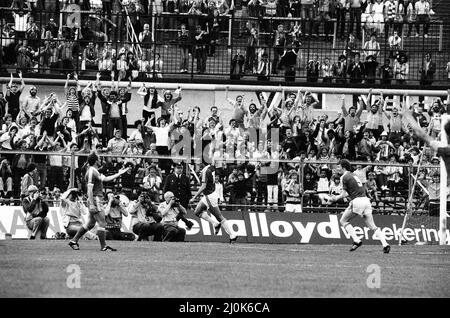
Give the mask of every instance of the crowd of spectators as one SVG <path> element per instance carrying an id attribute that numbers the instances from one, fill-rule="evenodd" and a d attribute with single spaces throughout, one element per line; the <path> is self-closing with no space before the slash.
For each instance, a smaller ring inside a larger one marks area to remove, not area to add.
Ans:
<path id="1" fill-rule="evenodd" d="M 238 30 L 232 40 L 234 47 L 230 70 L 232 80 L 247 75 L 255 76 L 260 80 L 268 80 L 283 69 L 286 81 L 294 81 L 299 68 L 306 69 L 306 80 L 310 82 L 329 81 L 373 84 L 377 78 L 382 84 L 389 84 L 394 81 L 399 84 L 408 84 L 409 80 L 420 80 L 422 85 L 431 85 L 438 67 L 450 74 L 447 65 L 437 66 L 430 53 L 431 62 L 403 49 L 403 42 L 409 36 L 428 36 L 431 17 L 434 13 L 428 0 L 321 0 L 219 1 L 158 1 L 149 3 L 143 0 L 111 1 L 104 2 L 81 0 L 48 4 L 37 1 L 16 0 L 10 5 L 15 11 L 5 11 L 1 17 L 2 33 L 1 38 L 0 65 L 14 65 L 23 72 L 69 73 L 73 71 L 100 72 L 106 80 L 114 70 L 116 78 L 138 80 L 164 77 L 164 73 L 188 73 L 193 58 L 196 64 L 191 71 L 201 74 L 214 73 L 214 69 L 207 69 L 207 60 L 218 56 L 217 46 L 228 31 L 228 20 L 232 15 Z M 319 35 L 326 41 L 331 41 L 334 25 L 332 19 L 337 19 L 337 37 L 345 43 L 343 53 L 336 59 L 330 44 L 324 44 L 322 54 L 302 54 L 306 41 L 318 39 Z M 420 78 L 411 77 L 410 66 L 412 54 L 419 69 Z M 176 45 L 178 52 L 170 55 L 164 48 L 169 43 Z M 283 17 L 296 20 L 265 20 L 261 17 Z M 125 36 L 129 25 L 135 31 L 135 37 Z M 361 42 L 363 28 L 367 37 L 365 43 Z M 152 24 L 151 13 L 157 14 L 156 22 Z M 219 57 L 220 63 L 229 63 L 229 59 Z M 39 11 L 54 8 L 58 9 L 53 13 Z M 60 22 L 59 12 L 64 13 Z M 244 38 L 244 43 L 237 38 Z"/>
<path id="2" fill-rule="evenodd" d="M 158 91 L 155 87 L 143 85 L 136 91 L 112 82 L 110 87 L 101 85 L 99 73 L 96 81 L 82 88 L 75 74 L 75 87 L 67 77 L 64 97 L 51 93 L 47 96 L 39 96 L 38 88 L 34 86 L 24 93 L 24 80 L 19 72 L 20 82 L 15 82 L 12 76 L 5 95 L 0 95 L 0 109 L 3 114 L 0 135 L 1 150 L 14 150 L 3 154 L 0 169 L 0 194 L 4 204 L 13 198 L 26 197 L 30 186 L 36 186 L 47 199 L 60 198 L 61 192 L 69 187 L 71 175 L 78 192 L 85 193 L 84 173 L 86 168 L 86 155 L 93 151 L 110 156 L 102 157 L 102 172 L 106 175 L 114 172 L 125 166 L 130 168 L 117 182 L 106 186 L 115 193 L 122 193 L 131 200 L 136 200 L 144 192 L 153 203 L 164 202 L 163 194 L 170 190 L 187 210 L 192 189 L 199 185 L 200 171 L 214 157 L 216 161 L 216 188 L 222 204 L 247 210 L 257 206 L 270 210 L 300 211 L 301 206 L 315 206 L 326 203 L 328 194 L 339 191 L 338 177 L 331 162 L 341 158 L 365 162 L 382 163 L 387 165 L 357 166 L 356 172 L 372 197 L 397 196 L 407 190 L 411 163 L 417 163 L 423 151 L 423 165 L 436 163 L 432 153 L 423 147 L 410 128 L 402 121 L 402 111 L 412 108 L 419 123 L 435 138 L 440 134 L 440 115 L 447 112 L 448 103 L 436 98 L 431 104 L 416 103 L 409 105 L 409 96 L 402 96 L 400 104 L 395 104 L 388 109 L 388 97 L 381 91 L 357 97 L 352 104 L 346 105 L 345 96 L 341 96 L 342 110 L 335 119 L 312 111 L 321 102 L 310 92 L 290 92 L 280 91 L 282 100 L 279 105 L 267 105 L 266 93 L 260 93 L 258 101 L 246 101 L 242 95 L 230 100 L 227 89 L 222 105 L 211 107 L 209 113 L 204 114 L 208 106 L 188 108 L 176 105 L 182 98 L 182 89 Z M 127 104 L 133 93 L 142 97 L 142 118 L 131 125 L 127 122 Z M 204 156 L 177 167 L 173 157 L 194 155 L 201 152 Z M 233 108 L 232 118 L 226 124 L 220 111 L 229 102 Z M 102 123 L 93 123 L 96 105 L 103 110 Z M 51 152 L 51 154 L 25 155 L 24 150 Z M 136 158 L 129 155 L 163 156 L 160 158 Z M 433 171 L 426 170 L 421 179 L 431 178 Z M 75 162 L 71 162 L 71 153 L 77 154 Z M 388 163 L 403 163 L 403 167 L 394 166 Z M 156 119 L 156 110 L 162 115 Z"/>

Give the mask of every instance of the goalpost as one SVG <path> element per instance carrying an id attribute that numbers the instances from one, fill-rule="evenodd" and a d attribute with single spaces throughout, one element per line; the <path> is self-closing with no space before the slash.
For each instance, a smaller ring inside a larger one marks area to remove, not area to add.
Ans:
<path id="1" fill-rule="evenodd" d="M 447 171 L 445 163 L 443 159 L 444 158 L 440 158 L 440 201 L 439 230 L 440 238 L 439 245 L 445 245 L 447 241 L 447 215 L 447 208 L 449 195 L 449 191 L 450 185 L 448 181 Z M 448 137 L 444 129 L 445 124 L 450 120 L 450 116 L 446 114 L 441 117 L 441 142 L 446 145 L 448 145 Z"/>

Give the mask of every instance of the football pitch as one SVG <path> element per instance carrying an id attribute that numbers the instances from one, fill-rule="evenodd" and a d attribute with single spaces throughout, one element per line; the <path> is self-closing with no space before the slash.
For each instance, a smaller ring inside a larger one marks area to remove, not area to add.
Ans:
<path id="1" fill-rule="evenodd" d="M 33 241 L 23 240 L 0 241 L 0 297 L 133 297 L 246 298 L 349 297 L 450 297 L 450 248 L 446 246 L 392 246 L 391 254 L 383 254 L 381 246 L 364 245 L 351 254 L 348 250 L 351 245 L 290 245 L 198 243 L 127 242 L 109 241 L 110 245 L 117 248 L 118 252 L 99 252 L 99 241 L 80 241 L 80 251 L 73 251 L 67 245 L 68 241 L 60 240 Z"/>

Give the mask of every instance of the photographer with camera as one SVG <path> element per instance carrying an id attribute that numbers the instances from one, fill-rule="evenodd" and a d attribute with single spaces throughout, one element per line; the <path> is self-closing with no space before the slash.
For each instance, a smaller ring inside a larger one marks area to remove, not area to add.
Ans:
<path id="1" fill-rule="evenodd" d="M 129 212 L 132 218 L 132 230 L 138 237 L 138 241 L 145 240 L 143 241 L 148 241 L 148 237 L 153 235 L 153 241 L 161 241 L 164 233 L 164 226 L 159 223 L 162 219 L 158 212 L 158 208 L 153 204 L 149 195 L 147 194 L 141 193 L 138 198 L 133 204 L 130 209 Z"/>
<path id="2" fill-rule="evenodd" d="M 164 228 L 163 241 L 172 241 L 177 242 L 184 241 L 185 236 L 186 232 L 185 229 L 178 227 L 178 223 L 177 218 L 179 214 L 186 214 L 186 210 L 180 203 L 179 199 L 175 197 L 172 192 L 168 191 L 164 195 L 165 202 L 163 202 L 159 205 L 158 210 L 162 217 L 161 223 L 163 224 Z"/>
<path id="3" fill-rule="evenodd" d="M 123 232 L 121 231 L 122 223 L 122 216 L 128 216 L 128 213 L 122 204 L 120 196 L 115 194 L 111 192 L 107 192 L 107 196 L 108 202 L 105 208 L 106 232 L 106 240 L 117 240 L 134 241 L 136 236 L 132 233 Z"/>
<path id="4" fill-rule="evenodd" d="M 35 185 L 30 185 L 27 190 L 29 195 L 22 200 L 22 205 L 23 209 L 26 214 L 25 220 L 28 228 L 32 231 L 30 238 L 32 241 L 40 233 L 40 239 L 46 239 L 46 235 L 49 224 L 49 219 L 47 215 L 49 209 L 48 205 L 42 198 L 42 196 L 38 189 Z"/>
<path id="5" fill-rule="evenodd" d="M 80 199 L 81 195 L 77 188 L 71 188 L 64 192 L 61 196 L 61 207 L 60 211 L 63 216 L 62 221 L 67 235 L 70 238 L 74 237 L 83 224 L 83 220 L 81 218 L 81 214 L 86 214 L 87 209 Z M 83 238 L 92 240 L 98 238 L 93 232 L 89 231 L 84 234 Z"/>

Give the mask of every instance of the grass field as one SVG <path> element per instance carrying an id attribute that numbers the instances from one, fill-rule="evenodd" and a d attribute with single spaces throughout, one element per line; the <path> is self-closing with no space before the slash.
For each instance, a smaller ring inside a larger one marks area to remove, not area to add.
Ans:
<path id="1" fill-rule="evenodd" d="M 363 246 L 351 254 L 346 245 L 285 245 L 198 243 L 125 242 L 108 242 L 119 251 L 106 253 L 100 252 L 98 241 L 80 241 L 81 251 L 72 251 L 67 245 L 67 241 L 48 240 L 44 241 L 9 240 L 0 242 L 0 297 L 202 297 L 257 297 L 282 298 L 303 297 L 450 297 L 450 248 L 446 246 L 393 246 L 390 254 L 383 254 L 380 246 Z M 366 270 L 371 263 L 380 266 L 380 288 L 368 288 L 366 283 L 370 274 Z M 80 267 L 80 288 L 67 288 L 67 279 L 73 272 L 66 272 L 70 263 Z"/>

